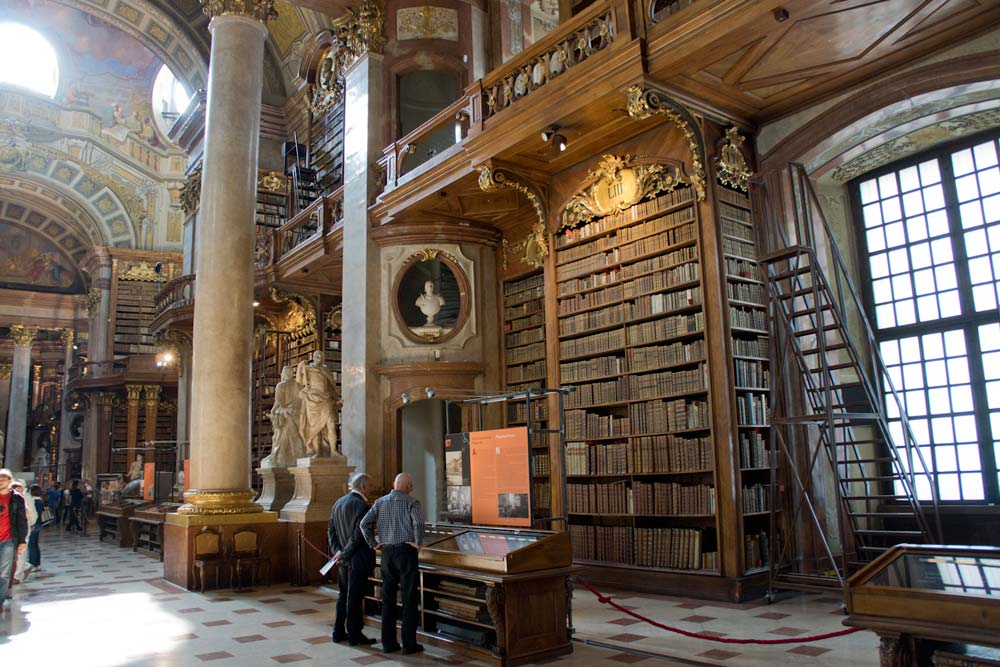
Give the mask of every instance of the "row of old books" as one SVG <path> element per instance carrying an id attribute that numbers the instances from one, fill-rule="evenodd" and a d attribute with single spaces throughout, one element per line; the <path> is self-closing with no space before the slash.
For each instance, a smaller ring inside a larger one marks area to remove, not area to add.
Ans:
<path id="1" fill-rule="evenodd" d="M 520 280 L 507 282 L 504 286 L 504 295 L 507 296 L 511 295 L 535 288 L 540 287 L 544 285 L 544 276 L 541 272 L 537 274 Z"/>
<path id="2" fill-rule="evenodd" d="M 727 203 L 719 203 L 719 211 L 720 215 L 723 219 L 734 220 L 742 223 L 745 225 L 751 225 L 752 223 L 750 211 L 744 208 L 738 208 Z M 732 202 L 738 204 L 738 206 L 747 206 L 746 202 Z"/>
<path id="3" fill-rule="evenodd" d="M 700 279 L 699 264 L 696 260 L 681 265 L 647 274 L 624 283 L 623 290 L 623 297 L 630 298 L 639 295 L 667 289 L 673 286 L 696 281 Z"/>
<path id="4" fill-rule="evenodd" d="M 755 261 L 733 257 L 725 257 L 726 274 L 732 277 L 740 277 L 758 281 L 762 281 L 763 279 L 761 270 Z"/>
<path id="5" fill-rule="evenodd" d="M 504 320 L 510 320 L 527 316 L 536 313 L 542 312 L 542 299 L 538 299 L 529 301 L 516 306 L 508 307 L 504 308 Z"/>
<path id="6" fill-rule="evenodd" d="M 588 407 L 603 404 L 622 403 L 628 400 L 628 385 L 624 376 L 609 381 L 575 385 L 577 389 L 565 398 L 565 408 L 571 408 Z"/>
<path id="7" fill-rule="evenodd" d="M 729 310 L 730 314 L 730 325 L 734 328 L 760 330 L 767 330 L 768 325 L 766 312 L 762 309 L 752 308 L 742 308 L 734 306 L 730 306 Z"/>
<path id="8" fill-rule="evenodd" d="M 504 307 L 512 307 L 530 301 L 544 297 L 544 286 L 536 286 L 504 297 Z"/>
<path id="9" fill-rule="evenodd" d="M 739 435 L 739 440 L 740 462 L 741 468 L 750 469 L 769 467 L 770 463 L 769 452 L 764 441 L 764 436 L 762 432 L 756 430 L 752 431 L 742 430 Z"/>
<path id="10" fill-rule="evenodd" d="M 560 267 L 559 272 L 560 279 L 566 279 L 578 277 L 590 273 L 598 272 L 602 269 L 620 263 L 620 249 L 615 247 L 606 252 L 595 254 L 566 264 Z"/>
<path id="11" fill-rule="evenodd" d="M 731 220 L 721 219 L 721 230 L 723 234 L 729 236 L 753 243 L 755 242 L 752 227 Z"/>
<path id="12" fill-rule="evenodd" d="M 738 424 L 742 426 L 769 426 L 769 414 L 766 394 L 738 394 L 736 398 Z"/>
<path id="13" fill-rule="evenodd" d="M 687 207 L 669 214 L 655 217 L 642 223 L 621 228 L 617 233 L 618 242 L 626 242 L 664 232 L 681 231 L 680 235 L 672 237 L 671 243 L 675 243 L 692 238 L 693 230 L 691 225 L 685 224 L 693 221 L 695 216 L 693 207 Z"/>
<path id="14" fill-rule="evenodd" d="M 629 442 L 593 443 L 571 442 L 566 445 L 566 469 L 568 475 L 617 474 L 644 474 L 710 471 L 714 467 L 710 439 L 706 437 L 693 438 L 670 435 L 638 437 Z"/>
<path id="15" fill-rule="evenodd" d="M 546 364 L 544 358 L 529 364 L 508 367 L 506 377 L 508 383 L 524 382 L 533 379 L 540 379 L 544 377 L 546 372 Z"/>
<path id="16" fill-rule="evenodd" d="M 678 315 L 645 322 L 627 327 L 629 345 L 640 345 L 648 343 L 660 342 L 675 337 L 702 332 L 704 328 L 704 316 L 702 311 L 688 315 Z"/>
<path id="17" fill-rule="evenodd" d="M 564 336 L 584 333 L 590 330 L 623 323 L 624 317 L 624 310 L 620 304 L 615 304 L 598 310 L 592 310 L 576 315 L 560 318 L 559 323 L 559 335 Z"/>
<path id="18" fill-rule="evenodd" d="M 538 311 L 528 315 L 520 315 L 505 322 L 504 329 L 505 332 L 513 332 L 541 326 L 544 322 L 544 316 L 539 307 Z"/>
<path id="19" fill-rule="evenodd" d="M 581 410 L 565 410 L 566 434 L 567 440 L 582 440 L 598 438 L 615 437 L 628 435 L 631 431 L 629 418 L 623 416 L 598 414 Z"/>
<path id="20" fill-rule="evenodd" d="M 597 514 L 633 514 L 632 491 L 623 481 L 604 483 L 597 482 L 583 483 L 567 483 L 567 508 L 570 513 Z"/>
<path id="21" fill-rule="evenodd" d="M 722 249 L 724 254 L 752 260 L 756 260 L 756 247 L 752 242 L 744 241 L 723 236 L 721 240 Z"/>
<path id="22" fill-rule="evenodd" d="M 556 247 L 565 246 L 619 227 L 633 223 L 657 212 L 693 200 L 693 188 L 684 188 L 661 195 L 654 199 L 632 206 L 626 211 L 603 217 L 572 230 L 568 230 L 556 238 Z"/>
<path id="23" fill-rule="evenodd" d="M 491 623 L 490 616 L 483 603 L 478 603 L 441 596 L 436 595 L 432 598 L 436 603 L 438 609 L 454 615 L 460 618 L 481 623 Z"/>
<path id="24" fill-rule="evenodd" d="M 569 315 L 584 309 L 593 308 L 620 302 L 624 294 L 622 284 L 617 284 L 602 290 L 591 291 L 581 294 L 574 294 L 571 298 L 559 300 L 557 309 L 558 315 Z"/>
<path id="25" fill-rule="evenodd" d="M 705 344 L 703 340 L 697 340 L 689 343 L 680 342 L 628 349 L 626 355 L 628 362 L 628 368 L 633 372 L 649 370 L 690 362 L 702 361 L 705 357 Z"/>
<path id="26" fill-rule="evenodd" d="M 584 560 L 629 563 L 634 563 L 634 546 L 632 528 L 627 526 L 606 526 L 570 525 L 570 531 L 574 560 Z"/>
<path id="27" fill-rule="evenodd" d="M 579 292 L 593 289 L 599 287 L 611 285 L 620 281 L 622 273 L 621 268 L 614 268 L 605 272 L 595 273 L 582 277 L 563 281 L 557 284 L 557 294 L 560 298 L 570 295 L 575 295 Z"/>
<path id="28" fill-rule="evenodd" d="M 625 360 L 623 357 L 610 355 L 569 362 L 560 364 L 560 377 L 562 382 L 577 382 L 594 378 L 603 378 L 609 376 L 621 374 L 626 372 Z"/>
<path id="29" fill-rule="evenodd" d="M 742 282 L 727 282 L 727 289 L 728 298 L 734 300 L 761 305 L 764 303 L 764 289 L 762 284 Z"/>
<path id="30" fill-rule="evenodd" d="M 629 442 L 600 444 L 591 444 L 575 442 L 571 442 L 566 444 L 566 475 L 611 474 L 628 474 L 631 470 L 631 446 Z"/>
<path id="31" fill-rule="evenodd" d="M 707 402 L 697 400 L 691 401 L 681 400 L 657 400 L 629 405 L 629 415 L 633 433 L 639 435 L 708 428 L 709 420 L 709 408 Z"/>
<path id="32" fill-rule="evenodd" d="M 532 503 L 532 507 L 536 509 L 543 509 L 547 510 L 551 508 L 551 483 L 548 481 L 535 481 L 532 485 L 533 498 Z"/>
<path id="33" fill-rule="evenodd" d="M 532 453 L 531 460 L 532 476 L 547 476 L 551 475 L 551 462 L 549 453 L 541 452 Z"/>
<path id="34" fill-rule="evenodd" d="M 625 346 L 625 331 L 621 329 L 615 329 L 610 331 L 574 339 L 560 341 L 560 357 L 564 359 L 570 357 L 574 357 L 615 350 Z"/>
<path id="35" fill-rule="evenodd" d="M 509 351 L 512 347 L 524 346 L 535 343 L 544 341 L 544 330 L 540 327 L 517 331 L 505 335 L 505 345 Z"/>
<path id="36" fill-rule="evenodd" d="M 769 534 L 762 530 L 757 532 L 745 535 L 744 545 L 745 547 L 745 568 L 750 569 L 767 565 L 769 560 Z"/>
<path id="37" fill-rule="evenodd" d="M 658 270 L 671 268 L 678 265 L 698 259 L 698 250 L 697 245 L 690 245 L 632 263 L 624 267 L 622 273 L 625 280 L 635 278 Z"/>
<path id="38" fill-rule="evenodd" d="M 563 250 L 557 250 L 556 263 L 561 266 L 578 259 L 612 249 L 620 245 L 614 233 L 601 237 L 591 242 Z"/>
<path id="39" fill-rule="evenodd" d="M 633 479 L 632 488 L 634 514 L 661 515 L 714 515 L 716 508 L 716 500 L 715 487 L 708 485 L 688 485 L 670 482 L 645 482 Z"/>
<path id="40" fill-rule="evenodd" d="M 631 301 L 625 303 L 626 319 L 633 320 L 651 316 L 689 307 L 693 305 L 700 305 L 702 300 L 701 287 L 697 286 L 686 289 L 648 295 L 638 297 Z"/>
<path id="41" fill-rule="evenodd" d="M 769 339 L 765 336 L 759 336 L 752 339 L 746 339 L 734 337 L 731 338 L 733 354 L 737 356 L 746 356 L 757 357 L 767 359 L 769 355 Z"/>
<path id="42" fill-rule="evenodd" d="M 644 399 L 676 394 L 701 392 L 707 390 L 707 367 L 703 363 L 690 370 L 665 371 L 661 372 L 629 376 L 628 395 L 633 399 Z"/>
<path id="43" fill-rule="evenodd" d="M 688 224 L 648 237 L 642 238 L 626 245 L 621 246 L 618 250 L 619 261 L 627 262 L 647 256 L 667 249 L 673 246 L 693 242 L 696 238 L 696 228 L 694 224 Z"/>
<path id="44" fill-rule="evenodd" d="M 519 347 L 508 347 L 505 352 L 505 360 L 507 364 L 513 364 L 524 363 L 542 359 L 545 354 L 545 347 L 544 342 L 539 342 Z M 539 328 L 533 331 L 543 331 Z"/>
<path id="45" fill-rule="evenodd" d="M 507 407 L 508 421 L 522 423 L 528 422 L 528 403 L 522 399 L 516 402 L 508 402 Z M 531 403 L 532 420 L 543 420 L 547 419 L 547 409 L 546 400 L 542 399 L 533 399 Z"/>
<path id="46" fill-rule="evenodd" d="M 744 513 L 756 513 L 769 511 L 770 505 L 770 487 L 762 484 L 755 484 L 742 487 L 742 504 Z"/>
<path id="47" fill-rule="evenodd" d="M 769 371 L 764 362 L 738 359 L 734 359 L 734 379 L 737 387 L 769 388 Z"/>
<path id="48" fill-rule="evenodd" d="M 680 569 L 717 569 L 717 552 L 702 553 L 702 531 L 695 529 L 665 528 L 636 528 L 636 564 L 650 567 Z"/>
<path id="49" fill-rule="evenodd" d="M 747 195 L 737 191 L 726 188 L 716 188 L 716 196 L 720 201 L 744 207 L 749 207 L 749 199 Z"/>

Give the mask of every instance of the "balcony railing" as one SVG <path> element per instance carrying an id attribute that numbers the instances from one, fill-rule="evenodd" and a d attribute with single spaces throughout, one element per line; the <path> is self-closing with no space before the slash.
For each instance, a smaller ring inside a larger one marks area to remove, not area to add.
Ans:
<path id="1" fill-rule="evenodd" d="M 127 366 L 126 360 L 109 360 L 111 361 L 93 362 L 86 362 L 82 364 L 71 366 L 69 373 L 69 382 L 90 379 L 100 379 L 124 376 Z"/>
<path id="2" fill-rule="evenodd" d="M 276 230 L 258 226 L 255 247 L 255 266 L 258 271 L 264 270 L 303 247 L 331 232 L 343 221 L 343 187 L 315 201 Z"/>
<path id="3" fill-rule="evenodd" d="M 383 157 L 379 162 L 385 172 L 386 183 L 395 188 L 399 178 L 435 157 L 443 154 L 451 147 L 461 142 L 470 135 L 472 128 L 472 120 L 481 116 L 477 107 L 478 95 L 473 95 L 467 90 L 461 97 L 443 110 L 386 148 Z"/>
<path id="4" fill-rule="evenodd" d="M 160 317 L 169 310 L 176 308 L 193 305 L 195 293 L 195 274 L 181 276 L 170 281 L 159 291 L 154 300 L 155 306 L 155 319 Z"/>

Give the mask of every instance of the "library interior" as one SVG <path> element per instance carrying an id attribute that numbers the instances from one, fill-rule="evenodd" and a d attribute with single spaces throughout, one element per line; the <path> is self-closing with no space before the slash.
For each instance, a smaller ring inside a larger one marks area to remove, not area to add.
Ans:
<path id="1" fill-rule="evenodd" d="M 1000 657 L 1000 4 L 987 0 L 6 0 L 0 8 L 0 511 L 0 655 L 90 665 L 313 664 L 773 665 L 997 667 Z M 386 544 L 357 597 L 341 595 L 358 560 L 338 561 L 333 504 L 356 493 L 382 518 L 406 494 L 418 500 L 424 527 L 412 572 L 403 576 L 403 646 L 375 642 L 395 620 L 396 544 Z M 358 605 L 368 640 L 347 642 L 337 604 Z M 406 627 L 415 619 L 418 645 L 407 644 Z"/>

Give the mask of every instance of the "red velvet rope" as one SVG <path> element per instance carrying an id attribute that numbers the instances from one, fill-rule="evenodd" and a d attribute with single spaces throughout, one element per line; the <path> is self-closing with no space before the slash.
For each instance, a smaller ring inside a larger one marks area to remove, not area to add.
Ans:
<path id="1" fill-rule="evenodd" d="M 639 614 L 615 602 L 608 596 L 602 594 L 580 577 L 575 577 L 576 582 L 595 595 L 601 604 L 606 604 L 621 612 L 661 629 L 689 637 L 727 644 L 755 644 L 768 645 L 813 642 L 852 634 L 863 629 L 856 627 L 812 636 L 776 639 L 728 638 L 693 632 L 662 624 Z"/>
<path id="2" fill-rule="evenodd" d="M 330 560 L 333 556 L 326 553 L 317 547 L 302 534 L 302 538 L 306 544 L 322 556 L 328 560 Z"/>

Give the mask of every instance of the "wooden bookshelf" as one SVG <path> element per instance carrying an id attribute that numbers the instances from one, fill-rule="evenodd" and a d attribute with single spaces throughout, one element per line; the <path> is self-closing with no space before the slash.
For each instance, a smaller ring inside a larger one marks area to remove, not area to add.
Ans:
<path id="1" fill-rule="evenodd" d="M 285 179 L 279 178 L 266 181 L 274 186 L 274 189 L 266 189 L 262 183 L 258 184 L 255 220 L 255 225 L 272 229 L 277 229 L 285 223 L 287 217 L 286 204 Z"/>
<path id="2" fill-rule="evenodd" d="M 741 515 L 742 570 L 747 573 L 761 570 L 768 565 L 771 466 L 769 446 L 770 396 L 769 338 L 763 273 L 758 263 L 758 252 L 749 196 L 719 183 L 716 189 L 716 214 L 725 271 L 726 293 L 735 411 L 735 439 L 738 461 L 738 510 Z"/>
<path id="3" fill-rule="evenodd" d="M 698 212 L 692 188 L 682 188 L 633 205 L 625 211 L 598 218 L 555 236 L 556 329 L 558 337 L 560 385 L 576 388 L 566 399 L 567 508 L 575 558 L 580 563 L 715 574 L 719 571 L 713 447 Z"/>
<path id="4" fill-rule="evenodd" d="M 504 345 L 504 375 L 507 391 L 520 391 L 530 388 L 543 388 L 547 386 L 544 310 L 544 287 L 543 272 L 537 271 L 526 276 L 503 282 Z M 552 475 L 550 434 L 532 434 L 529 460 L 532 479 L 532 508 L 537 527 L 550 528 L 548 519 L 552 517 Z M 529 426 L 528 401 L 510 401 L 505 404 L 505 422 L 507 427 Z M 538 397 L 531 400 L 531 428 L 550 429 L 549 413 L 551 408 L 549 399 Z"/>
<path id="5" fill-rule="evenodd" d="M 311 166 L 315 173 L 315 181 L 319 196 L 328 195 L 343 184 L 344 132 L 344 105 L 341 103 L 320 116 L 313 117 L 311 127 L 311 140 L 310 144 Z"/>
<path id="6" fill-rule="evenodd" d="M 161 282 L 142 280 L 124 280 L 120 279 L 116 281 L 114 310 L 113 355 L 117 357 L 138 354 L 155 354 L 157 350 L 154 338 L 149 327 L 156 315 L 155 297 L 163 286 Z"/>

